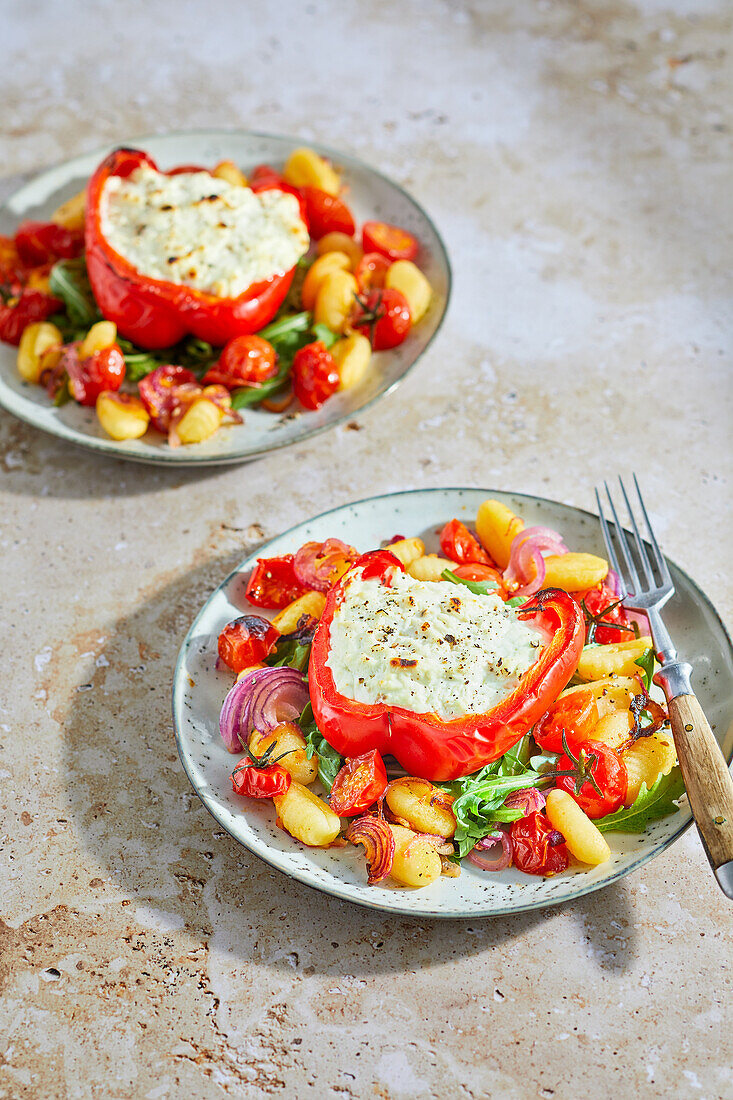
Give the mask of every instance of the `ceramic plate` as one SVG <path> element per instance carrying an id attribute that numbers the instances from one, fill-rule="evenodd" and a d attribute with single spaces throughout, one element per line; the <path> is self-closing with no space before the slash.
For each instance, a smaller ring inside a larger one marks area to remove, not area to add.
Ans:
<path id="1" fill-rule="evenodd" d="M 224 428 L 203 443 L 171 449 L 164 437 L 151 430 L 142 439 L 118 442 L 104 435 L 93 410 L 71 403 L 54 408 L 42 388 L 24 382 L 15 370 L 16 349 L 0 343 L 0 405 L 17 417 L 49 433 L 97 451 L 140 462 L 176 465 L 220 465 L 239 462 L 305 439 L 350 418 L 393 389 L 428 347 L 444 318 L 450 291 L 450 268 L 444 244 L 428 215 L 400 186 L 358 160 L 315 142 L 309 145 L 332 160 L 343 172 L 343 179 L 349 189 L 348 200 L 359 225 L 369 217 L 401 225 L 415 235 L 422 245 L 418 261 L 435 291 L 429 310 L 402 345 L 389 352 L 376 354 L 366 378 L 359 386 L 333 397 L 318 411 L 303 411 L 295 417 L 280 416 L 263 410 L 244 410 L 244 425 Z M 231 159 L 245 168 L 264 162 L 282 166 L 291 150 L 303 143 L 291 138 L 247 132 L 225 131 L 200 131 L 138 138 L 128 143 L 147 150 L 163 169 L 184 163 L 211 165 L 222 159 Z M 58 205 L 81 190 L 100 161 L 114 146 L 109 146 L 50 169 L 17 191 L 0 210 L 0 234 L 12 234 L 22 219 L 47 220 Z"/>
<path id="2" fill-rule="evenodd" d="M 613 856 L 607 864 L 546 879 L 529 877 L 512 869 L 496 874 L 484 873 L 464 861 L 459 879 L 442 878 L 425 889 L 411 890 L 383 884 L 367 887 L 362 852 L 349 848 L 322 850 L 302 847 L 276 826 L 273 805 L 242 800 L 232 794 L 229 778 L 235 758 L 226 751 L 218 731 L 219 708 L 232 681 L 230 672 L 215 670 L 218 632 L 245 608 L 243 576 L 257 557 L 294 552 L 304 541 L 338 537 L 366 552 L 396 534 L 422 537 L 429 551 L 438 550 L 437 531 L 453 516 L 472 522 L 479 504 L 489 495 L 503 501 L 529 524 L 543 524 L 559 530 L 572 550 L 603 553 L 598 521 L 592 514 L 541 498 L 480 489 L 434 489 L 391 494 L 340 507 L 297 526 L 261 547 L 221 584 L 201 610 L 182 645 L 175 674 L 173 712 L 179 754 L 189 778 L 201 800 L 220 825 L 247 848 L 289 876 L 332 895 L 373 908 L 422 917 L 471 917 L 505 914 L 559 903 L 603 887 L 643 865 L 674 842 L 692 822 L 686 805 L 675 814 L 652 824 L 643 835 L 609 833 Z M 665 619 L 679 650 L 694 666 L 693 684 L 728 760 L 733 749 L 733 728 L 730 724 L 730 700 L 733 695 L 733 646 L 710 601 L 687 575 L 670 562 L 677 593 L 665 609 Z"/>

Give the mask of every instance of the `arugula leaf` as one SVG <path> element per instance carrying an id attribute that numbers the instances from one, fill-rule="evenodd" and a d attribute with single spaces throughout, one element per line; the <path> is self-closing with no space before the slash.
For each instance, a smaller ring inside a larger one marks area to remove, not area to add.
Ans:
<path id="1" fill-rule="evenodd" d="M 52 267 L 49 277 L 49 286 L 52 294 L 64 302 L 69 319 L 75 326 L 86 329 L 96 322 L 103 319 L 93 295 L 84 258 L 77 259 L 59 261 Z"/>
<path id="2" fill-rule="evenodd" d="M 490 594 L 495 594 L 498 587 L 496 581 L 477 582 L 464 579 L 459 577 L 449 569 L 446 568 L 441 574 L 442 579 L 466 586 L 472 593 L 481 595 Z"/>
<path id="3" fill-rule="evenodd" d="M 527 597 L 511 597 L 504 602 L 508 605 L 512 607 L 517 607 L 522 605 L 527 602 Z"/>
<path id="4" fill-rule="evenodd" d="M 232 390 L 232 408 L 239 409 L 254 405 L 278 393 L 287 383 L 293 360 L 283 359 L 277 373 L 269 379 L 257 386 L 249 386 Z"/>
<path id="5" fill-rule="evenodd" d="M 326 740 L 320 731 L 314 719 L 311 703 L 308 701 L 299 719 L 299 724 L 306 741 L 306 754 L 309 759 L 316 753 L 318 757 L 318 774 L 324 786 L 330 792 L 334 780 L 343 765 L 343 758 Z"/>
<path id="6" fill-rule="evenodd" d="M 464 777 L 447 784 L 437 784 L 455 797 L 451 808 L 458 824 L 453 839 L 457 847 L 458 859 L 463 858 L 479 840 L 492 832 L 497 822 L 509 822 L 525 815 L 520 811 L 515 815 L 513 808 L 504 807 L 505 798 L 513 791 L 529 787 L 538 787 L 547 781 L 547 777 L 526 766 L 515 764 L 523 770 L 511 775 L 501 775 L 502 759 L 486 766 L 472 775 Z"/>
<path id="7" fill-rule="evenodd" d="M 620 809 L 614 813 L 595 820 L 594 824 L 602 832 L 618 831 L 630 833 L 643 833 L 650 822 L 677 812 L 679 807 L 674 802 L 686 792 L 679 767 L 675 767 L 669 774 L 660 776 L 649 790 L 643 782 L 637 798 L 630 807 Z"/>
<path id="8" fill-rule="evenodd" d="M 499 761 L 498 774 L 505 776 L 512 776 L 520 774 L 530 766 L 530 735 L 526 734 L 521 740 L 504 754 Z"/>
<path id="9" fill-rule="evenodd" d="M 291 667 L 301 672 L 305 672 L 308 666 L 311 647 L 309 643 L 304 643 L 294 638 L 289 638 L 280 642 L 273 653 L 265 659 L 265 663 L 272 667 Z"/>
<path id="10" fill-rule="evenodd" d="M 641 658 L 637 659 L 636 663 L 642 670 L 642 677 L 646 691 L 650 692 L 655 664 L 655 654 L 653 648 L 647 648 Z"/>
<path id="11" fill-rule="evenodd" d="M 324 324 L 320 323 L 313 326 L 312 331 L 314 339 L 323 343 L 328 350 L 339 338 L 337 334 L 332 331 L 329 327 Z"/>
<path id="12" fill-rule="evenodd" d="M 539 772 L 549 769 L 553 771 L 556 767 L 560 754 L 551 752 L 541 752 L 531 756 L 529 762 L 531 768 Z"/>
<path id="13" fill-rule="evenodd" d="M 276 346 L 279 341 L 286 341 L 296 334 L 302 334 L 309 330 L 312 320 L 312 314 L 308 310 L 296 314 L 286 315 L 275 320 L 256 334 Z"/>

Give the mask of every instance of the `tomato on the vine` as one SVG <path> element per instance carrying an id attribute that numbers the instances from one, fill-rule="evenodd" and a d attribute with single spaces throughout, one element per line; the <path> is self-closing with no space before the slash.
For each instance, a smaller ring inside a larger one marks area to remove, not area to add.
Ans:
<path id="1" fill-rule="evenodd" d="M 221 631 L 218 641 L 218 654 L 224 664 L 237 674 L 245 669 L 261 662 L 274 648 L 280 636 L 278 630 L 267 620 L 257 615 L 246 615 L 229 622 Z"/>
<path id="2" fill-rule="evenodd" d="M 304 200 L 310 235 L 313 239 L 318 240 L 330 232 L 341 232 L 352 238 L 356 228 L 353 216 L 347 205 L 339 198 L 313 186 L 304 186 L 299 189 Z"/>
<path id="3" fill-rule="evenodd" d="M 376 221 L 368 221 L 364 223 L 362 234 L 362 242 L 365 253 L 378 252 L 387 257 L 390 261 L 405 260 L 413 260 L 418 252 L 418 242 L 412 235 L 402 228 L 387 223 Z"/>
<path id="4" fill-rule="evenodd" d="M 546 815 L 541 811 L 536 811 L 511 823 L 511 834 L 514 866 L 525 873 L 539 875 L 551 875 L 564 871 L 569 863 L 568 851 L 563 838 L 553 827 Z"/>
<path id="5" fill-rule="evenodd" d="M 49 264 L 58 259 L 71 259 L 79 256 L 82 252 L 84 235 L 82 230 L 70 230 L 52 222 L 24 221 L 15 233 L 15 244 L 21 260 L 27 267 L 36 267 Z"/>
<path id="6" fill-rule="evenodd" d="M 59 300 L 38 290 L 13 286 L 6 297 L 0 289 L 0 340 L 13 345 L 18 345 L 23 332 L 27 326 L 33 323 L 45 321 L 49 316 L 61 308 L 63 303 Z"/>
<path id="7" fill-rule="evenodd" d="M 80 360 L 77 353 L 65 356 L 64 362 L 68 375 L 68 384 L 71 395 L 82 406 L 94 406 L 100 394 L 105 391 L 118 391 L 124 381 L 126 370 L 125 358 L 121 349 L 116 343 L 95 352 L 87 358 Z"/>
<path id="8" fill-rule="evenodd" d="M 377 351 L 391 349 L 404 341 L 411 327 L 411 316 L 407 299 L 400 291 L 390 288 L 371 290 L 366 296 L 357 298 L 357 308 L 352 319 L 352 325 L 355 330 L 369 338 L 373 349 Z"/>
<path id="9" fill-rule="evenodd" d="M 386 273 L 393 262 L 379 252 L 370 252 L 363 255 L 356 267 L 354 273 L 360 294 L 365 294 L 374 289 L 384 288 Z"/>
<path id="10" fill-rule="evenodd" d="M 594 588 L 574 594 L 577 600 L 596 621 L 589 621 L 587 631 L 588 641 L 600 644 L 606 644 L 627 641 L 634 638 L 634 633 L 625 610 L 614 590 L 608 586 L 607 582 L 603 581 Z"/>
<path id="11" fill-rule="evenodd" d="M 294 555 L 289 554 L 278 557 L 258 559 L 247 583 L 245 594 L 250 603 L 268 609 L 281 609 L 306 592 L 307 588 L 297 580 L 294 570 Z"/>
<path id="12" fill-rule="evenodd" d="M 487 565 L 491 565 L 491 559 L 479 542 L 476 536 L 470 531 L 466 525 L 457 519 L 453 519 L 445 524 L 440 535 L 440 547 L 444 555 L 459 564 L 480 563 Z"/>
<path id="13" fill-rule="evenodd" d="M 257 386 L 272 377 L 277 371 L 275 349 L 268 341 L 256 335 L 240 335 L 229 341 L 223 349 L 219 359 L 207 372 L 202 381 L 204 385 L 219 384 L 231 389 L 243 386 Z"/>
<path id="14" fill-rule="evenodd" d="M 538 745 L 546 752 L 563 752 L 563 732 L 570 747 L 573 748 L 589 738 L 599 719 L 599 713 L 596 699 L 591 689 L 579 689 L 557 699 L 545 715 L 540 718 L 533 730 L 533 736 Z"/>
<path id="15" fill-rule="evenodd" d="M 286 793 L 291 784 L 291 776 L 284 768 L 277 764 L 265 765 L 259 765 L 255 760 L 245 757 L 237 765 L 230 776 L 234 793 L 248 797 L 259 799 L 272 798 L 276 795 Z"/>
<path id="16" fill-rule="evenodd" d="M 574 751 L 564 754 L 557 763 L 558 772 L 568 771 L 572 773 L 557 779 L 556 786 L 570 794 L 590 818 L 598 818 L 614 812 L 619 808 L 625 798 L 628 781 L 626 766 L 621 758 L 608 745 L 587 739 L 578 746 L 576 756 Z"/>
<path id="17" fill-rule="evenodd" d="M 348 759 L 336 776 L 334 780 L 329 799 L 332 810 L 340 816 L 352 816 L 365 812 L 384 794 L 388 783 L 386 771 L 381 755 L 374 749 L 356 758 Z"/>
<path id="18" fill-rule="evenodd" d="M 293 389 L 296 397 L 305 408 L 313 410 L 317 409 L 337 390 L 339 383 L 339 374 L 336 362 L 322 341 L 315 341 L 302 348 L 296 353 L 293 361 L 292 374 Z"/>

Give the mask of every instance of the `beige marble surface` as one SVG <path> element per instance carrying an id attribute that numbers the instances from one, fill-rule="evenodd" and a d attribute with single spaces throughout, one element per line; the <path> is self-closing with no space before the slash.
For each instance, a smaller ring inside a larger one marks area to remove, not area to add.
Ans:
<path id="1" fill-rule="evenodd" d="M 0 1097 L 259 1097 L 410 1098 L 731 1097 L 731 909 L 715 886 L 695 834 L 621 883 L 571 905 L 510 919 L 421 924 L 346 907 L 276 875 L 216 829 L 189 787 L 175 755 L 168 695 L 177 648 L 198 605 L 249 547 L 304 517 L 352 498 L 403 487 L 459 484 L 511 487 L 590 507 L 593 484 L 610 470 L 640 471 L 667 551 L 694 574 L 730 623 L 731 332 L 730 27 L 724 2 L 570 3 L 358 2 L 118 3 L 4 4 L 0 129 L 5 193 L 19 176 L 95 145 L 153 130 L 205 126 L 250 127 L 315 137 L 357 152 L 409 187 L 435 217 L 454 259 L 456 293 L 444 330 L 421 365 L 396 393 L 345 429 L 247 466 L 203 473 L 161 471 L 88 456 L 1 415 L 3 685 L 0 720 Z"/>

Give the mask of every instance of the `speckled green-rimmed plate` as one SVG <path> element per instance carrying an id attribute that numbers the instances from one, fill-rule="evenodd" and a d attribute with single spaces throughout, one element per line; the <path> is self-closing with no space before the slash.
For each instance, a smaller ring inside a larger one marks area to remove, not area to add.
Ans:
<path id="1" fill-rule="evenodd" d="M 244 424 L 220 429 L 212 438 L 199 444 L 170 448 L 165 437 L 151 429 L 141 439 L 118 442 L 105 435 L 93 411 L 71 402 L 56 409 L 42 388 L 24 382 L 15 368 L 16 349 L 0 343 L 0 406 L 35 427 L 70 442 L 120 458 L 152 464 L 184 466 L 221 465 L 240 462 L 304 440 L 349 419 L 395 388 L 430 345 L 442 322 L 450 296 L 451 272 L 444 243 L 429 216 L 405 190 L 382 174 L 353 157 L 318 143 L 307 143 L 338 166 L 348 190 L 348 200 L 358 224 L 370 218 L 401 225 L 420 241 L 419 264 L 431 283 L 433 295 L 429 310 L 398 348 L 375 354 L 365 378 L 356 387 L 333 396 L 319 410 L 279 415 L 259 409 L 244 409 Z M 251 132 L 214 130 L 146 136 L 122 143 L 146 149 L 164 170 L 182 162 L 212 165 L 225 158 L 246 168 L 265 162 L 282 165 L 291 151 L 303 142 L 293 138 Z M 23 186 L 0 209 L 0 234 L 12 234 L 22 219 L 48 219 L 56 207 L 83 188 L 98 163 L 114 146 L 109 146 L 50 169 Z"/>
<path id="2" fill-rule="evenodd" d="M 677 840 L 692 820 L 686 804 L 675 814 L 651 824 L 643 835 L 609 833 L 612 859 L 597 868 L 573 871 L 550 879 L 536 879 L 511 869 L 497 874 L 484 873 L 464 861 L 459 879 L 442 878 L 425 889 L 411 890 L 385 884 L 367 887 L 361 849 L 341 848 L 324 851 L 301 846 L 276 826 L 273 805 L 242 800 L 232 794 L 229 778 L 234 760 L 222 743 L 218 729 L 219 708 L 231 683 L 231 673 L 216 670 L 217 635 L 226 622 L 243 612 L 244 575 L 257 557 L 294 552 L 304 541 L 338 537 L 366 552 L 396 534 L 423 537 L 429 552 L 437 549 L 437 531 L 453 516 L 472 522 L 481 501 L 491 496 L 503 501 L 529 524 L 546 524 L 561 532 L 567 544 L 575 550 L 604 553 L 597 518 L 587 512 L 538 497 L 479 489 L 433 489 L 389 494 L 336 508 L 289 530 L 243 561 L 212 595 L 193 622 L 179 654 L 173 692 L 173 713 L 179 754 L 190 781 L 207 809 L 227 832 L 268 863 L 301 882 L 348 901 L 404 915 L 451 918 L 500 915 L 559 903 L 601 888 L 642 866 Z M 669 563 L 677 593 L 665 608 L 665 620 L 681 653 L 694 665 L 693 684 L 728 760 L 733 750 L 730 700 L 733 696 L 733 646 L 709 599 L 681 569 Z"/>

